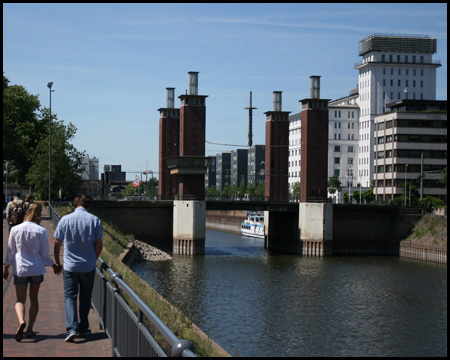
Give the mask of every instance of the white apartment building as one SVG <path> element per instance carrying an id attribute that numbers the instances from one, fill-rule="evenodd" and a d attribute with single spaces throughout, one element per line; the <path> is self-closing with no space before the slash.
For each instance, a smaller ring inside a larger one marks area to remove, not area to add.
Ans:
<path id="1" fill-rule="evenodd" d="M 289 116 L 289 155 L 288 159 L 289 163 L 288 170 L 289 178 L 288 176 L 289 190 L 291 191 L 294 184 L 300 181 L 301 141 L 301 113 L 297 113 Z"/>
<path id="2" fill-rule="evenodd" d="M 328 106 L 329 114 L 329 133 L 328 156 L 328 178 L 334 175 L 338 175 L 341 182 L 344 187 L 356 187 L 359 182 L 357 175 L 358 165 L 358 131 L 359 109 L 357 102 L 358 94 L 357 90 L 352 90 L 350 95 L 336 100 L 330 101 Z M 291 190 L 293 185 L 300 181 L 301 157 L 301 113 L 294 114 L 289 117 L 289 185 Z"/>
<path id="3" fill-rule="evenodd" d="M 329 115 L 329 134 L 328 157 L 328 178 L 337 174 L 341 182 L 344 187 L 355 186 L 359 183 L 358 175 L 358 148 L 359 132 L 358 128 L 359 116 L 359 108 L 356 102 L 358 95 L 357 90 L 353 90 L 349 96 L 332 101 L 328 103 Z"/>
<path id="4" fill-rule="evenodd" d="M 359 79 L 358 83 L 359 91 L 358 104 L 360 108 L 359 128 L 358 163 L 358 177 L 364 187 L 370 186 L 374 176 L 374 120 L 376 116 L 384 113 L 386 104 L 400 99 L 435 100 L 436 96 L 436 68 L 441 66 L 439 62 L 432 60 L 432 56 L 437 50 L 437 40 L 426 36 L 398 35 L 390 35 L 374 34 L 360 41 L 358 55 L 362 57 L 362 61 L 354 65 L 359 72 Z"/>

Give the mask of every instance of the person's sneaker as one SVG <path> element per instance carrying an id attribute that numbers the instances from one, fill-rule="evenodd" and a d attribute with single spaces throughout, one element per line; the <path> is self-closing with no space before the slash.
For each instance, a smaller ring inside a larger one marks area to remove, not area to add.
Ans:
<path id="1" fill-rule="evenodd" d="M 79 336 L 84 337 L 85 337 L 91 334 L 91 330 L 89 329 L 82 331 L 79 332 Z"/>
<path id="2" fill-rule="evenodd" d="M 68 333 L 65 339 L 65 342 L 73 342 L 77 335 L 75 332 L 70 332 L 72 333 Z"/>

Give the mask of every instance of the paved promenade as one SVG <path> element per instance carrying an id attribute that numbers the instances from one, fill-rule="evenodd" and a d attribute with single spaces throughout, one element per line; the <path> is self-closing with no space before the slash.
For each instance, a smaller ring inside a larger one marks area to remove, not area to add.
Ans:
<path id="1" fill-rule="evenodd" d="M 44 281 L 41 285 L 39 293 L 39 312 L 33 330 L 38 333 L 32 338 L 27 338 L 24 331 L 24 339 L 20 342 L 16 342 L 14 338 L 18 325 L 15 309 L 16 296 L 11 267 L 9 281 L 3 281 L 3 357 L 108 357 L 112 355 L 110 342 L 104 331 L 99 329 L 99 322 L 96 313 L 91 309 L 89 321 L 92 334 L 86 338 L 76 338 L 73 343 L 65 343 L 64 339 L 66 334 L 65 321 L 63 280 L 62 275 L 56 276 L 53 272 L 51 267 L 46 267 L 47 271 L 44 276 Z M 53 259 L 54 233 L 54 227 L 48 216 L 48 209 L 43 209 L 43 213 L 41 225 L 47 229 L 49 236 L 50 255 Z M 3 214 L 3 263 L 6 256 L 7 243 L 9 235 L 5 217 Z M 29 299 L 27 296 L 25 321 L 28 322 Z"/>

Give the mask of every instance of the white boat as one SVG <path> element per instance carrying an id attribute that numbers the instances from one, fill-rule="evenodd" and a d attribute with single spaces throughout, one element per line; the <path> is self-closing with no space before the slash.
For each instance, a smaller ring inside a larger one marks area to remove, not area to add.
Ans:
<path id="1" fill-rule="evenodd" d="M 248 212 L 248 219 L 241 223 L 241 231 L 242 235 L 246 236 L 259 238 L 264 239 L 264 216 L 262 213 L 254 212 Z"/>

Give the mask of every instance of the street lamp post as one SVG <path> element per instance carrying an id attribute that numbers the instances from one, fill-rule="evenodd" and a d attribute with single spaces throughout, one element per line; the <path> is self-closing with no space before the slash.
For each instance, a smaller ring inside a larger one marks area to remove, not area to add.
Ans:
<path id="1" fill-rule="evenodd" d="M 49 87 L 50 97 L 50 106 L 49 125 L 49 185 L 49 197 L 48 195 L 49 201 L 49 206 L 51 202 L 51 93 L 55 91 L 53 90 L 51 90 L 53 83 L 54 82 L 49 82 L 47 85 L 48 89 Z"/>

